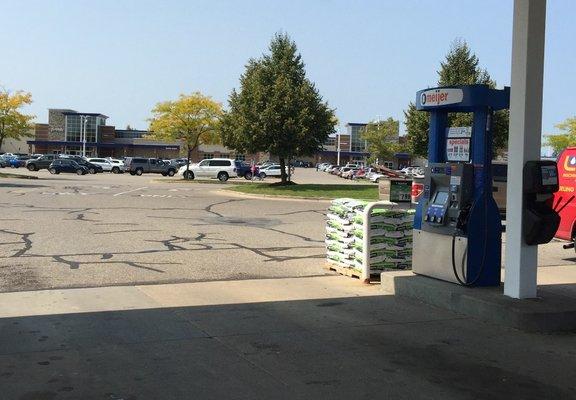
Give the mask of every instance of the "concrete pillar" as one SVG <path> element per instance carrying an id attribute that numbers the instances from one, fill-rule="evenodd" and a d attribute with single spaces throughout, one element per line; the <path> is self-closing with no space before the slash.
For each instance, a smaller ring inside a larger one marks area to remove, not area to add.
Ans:
<path id="1" fill-rule="evenodd" d="M 507 215 L 504 294 L 514 298 L 534 298 L 537 294 L 537 256 L 538 246 L 527 246 L 522 238 L 523 192 L 522 171 L 526 161 L 540 159 L 543 79 L 545 32 L 546 0 L 515 0 L 514 7 L 511 88 L 508 153 Z"/>

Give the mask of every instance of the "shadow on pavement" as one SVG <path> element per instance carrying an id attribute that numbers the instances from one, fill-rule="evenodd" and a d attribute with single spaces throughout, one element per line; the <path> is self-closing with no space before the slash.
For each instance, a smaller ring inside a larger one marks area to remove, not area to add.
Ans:
<path id="1" fill-rule="evenodd" d="M 87 399 L 332 399 L 555 399 L 574 398 L 576 356 L 568 348 L 576 349 L 574 337 L 530 335 L 477 322 L 446 311 L 388 296 L 371 296 L 331 299 L 169 308 L 8 318 L 0 319 L 0 386 L 4 400 Z"/>

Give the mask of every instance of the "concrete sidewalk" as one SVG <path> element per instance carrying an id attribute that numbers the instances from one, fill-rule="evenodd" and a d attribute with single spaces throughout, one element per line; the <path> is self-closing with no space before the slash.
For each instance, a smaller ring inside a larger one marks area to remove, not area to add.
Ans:
<path id="1" fill-rule="evenodd" d="M 0 398 L 8 400 L 81 399 L 373 399 L 567 399 L 576 397 L 576 337 L 572 335 L 545 335 L 528 334 L 483 323 L 419 303 L 380 294 L 379 285 L 367 286 L 346 277 L 323 277 L 255 280 L 106 288 L 74 289 L 0 294 Z"/>

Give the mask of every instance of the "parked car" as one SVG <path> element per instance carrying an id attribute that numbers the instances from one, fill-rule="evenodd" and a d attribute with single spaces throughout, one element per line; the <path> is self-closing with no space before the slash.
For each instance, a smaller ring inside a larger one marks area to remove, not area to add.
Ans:
<path id="1" fill-rule="evenodd" d="M 73 160 L 80 165 L 86 167 L 89 173 L 92 174 L 101 173 L 103 172 L 103 168 L 101 166 L 91 163 L 84 158 L 80 156 L 68 156 L 65 158 Z"/>
<path id="2" fill-rule="evenodd" d="M 125 170 L 129 172 L 132 175 L 136 175 L 140 176 L 144 173 L 158 173 L 164 176 L 174 176 L 178 170 L 176 165 L 170 162 L 166 162 L 162 160 L 153 158 L 127 157 L 124 162 L 125 164 Z"/>
<path id="3" fill-rule="evenodd" d="M 125 164 L 123 159 L 116 159 L 108 157 L 107 160 L 109 160 L 113 165 L 118 167 L 120 173 L 124 173 L 126 169 L 125 168 Z M 114 169 L 111 171 L 114 172 Z"/>
<path id="4" fill-rule="evenodd" d="M 377 173 L 373 173 L 370 178 L 371 181 L 375 183 L 378 183 L 381 177 L 385 176 L 385 175 Z"/>
<path id="5" fill-rule="evenodd" d="M 313 163 L 309 161 L 297 160 L 295 160 L 291 162 L 290 165 L 294 167 L 298 167 L 309 168 L 313 166 Z"/>
<path id="6" fill-rule="evenodd" d="M 18 168 L 23 167 L 26 165 L 26 161 L 30 159 L 30 156 L 24 155 L 19 155 L 13 157 L 9 159 L 9 165 L 13 168 Z"/>
<path id="7" fill-rule="evenodd" d="M 120 161 L 117 163 L 113 163 L 111 160 L 103 158 L 88 158 L 87 161 L 92 164 L 101 167 L 103 171 L 110 172 L 117 174 L 123 172 L 124 164 Z"/>
<path id="8" fill-rule="evenodd" d="M 252 180 L 252 166 L 249 164 L 239 160 L 235 160 L 236 171 L 236 175 L 239 177 L 243 177 L 248 180 Z M 255 174 L 258 175 L 259 173 L 259 167 L 255 165 Z"/>
<path id="9" fill-rule="evenodd" d="M 183 179 L 207 178 L 215 178 L 223 182 L 227 181 L 229 178 L 237 175 L 236 164 L 236 160 L 230 159 L 215 158 L 213 159 L 205 159 L 198 163 L 190 165 L 188 169 L 184 166 L 180 167 L 177 173 L 185 178 Z"/>
<path id="10" fill-rule="evenodd" d="M 281 175 L 281 166 L 278 164 L 274 164 L 260 169 L 260 171 L 259 176 L 263 179 L 267 177 L 268 176 L 276 177 L 280 177 Z M 285 170 L 286 168 L 286 173 L 288 173 L 288 168 L 286 165 Z"/>
<path id="11" fill-rule="evenodd" d="M 187 159 L 185 158 L 177 158 L 179 159 L 174 159 L 170 160 L 171 162 L 172 163 L 178 167 L 176 168 L 179 168 L 186 165 L 187 163 Z"/>
<path id="12" fill-rule="evenodd" d="M 48 170 L 51 174 L 59 174 L 63 172 L 66 173 L 75 173 L 78 175 L 83 175 L 89 173 L 88 168 L 85 166 L 81 165 L 72 159 L 68 159 L 62 158 L 64 159 L 56 159 L 49 165 Z"/>
<path id="13" fill-rule="evenodd" d="M 30 171 L 37 171 L 41 169 L 47 169 L 54 160 L 58 158 L 58 155 L 49 154 L 47 155 L 43 155 L 37 158 L 27 160 L 25 166 Z"/>
<path id="14" fill-rule="evenodd" d="M 345 167 L 340 168 L 336 174 L 337 175 L 342 177 L 342 175 L 347 173 L 349 171 L 353 169 L 350 167 L 345 166 Z"/>
<path id="15" fill-rule="evenodd" d="M 366 178 L 367 172 L 368 174 L 369 169 L 361 168 L 356 171 L 355 172 L 351 178 L 352 179 L 362 179 Z"/>
<path id="16" fill-rule="evenodd" d="M 4 168 L 9 166 L 9 160 L 6 158 L 0 157 L 0 168 Z"/>
<path id="17" fill-rule="evenodd" d="M 358 170 L 359 169 L 355 168 L 345 167 L 341 174 L 339 175 L 343 178 L 348 179 L 352 179 L 355 174 Z"/>
<path id="18" fill-rule="evenodd" d="M 370 180 L 371 180 L 373 176 L 377 173 L 375 169 L 373 168 L 368 168 L 367 170 L 366 168 L 366 173 L 364 177 L 365 179 Z"/>

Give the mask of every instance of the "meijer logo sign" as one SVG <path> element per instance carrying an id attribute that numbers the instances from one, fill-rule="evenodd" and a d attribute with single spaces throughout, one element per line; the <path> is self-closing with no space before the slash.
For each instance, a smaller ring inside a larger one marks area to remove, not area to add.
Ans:
<path id="1" fill-rule="evenodd" d="M 463 93 L 461 89 L 433 89 L 421 93 L 420 102 L 422 106 L 427 107 L 460 103 L 463 98 Z"/>

